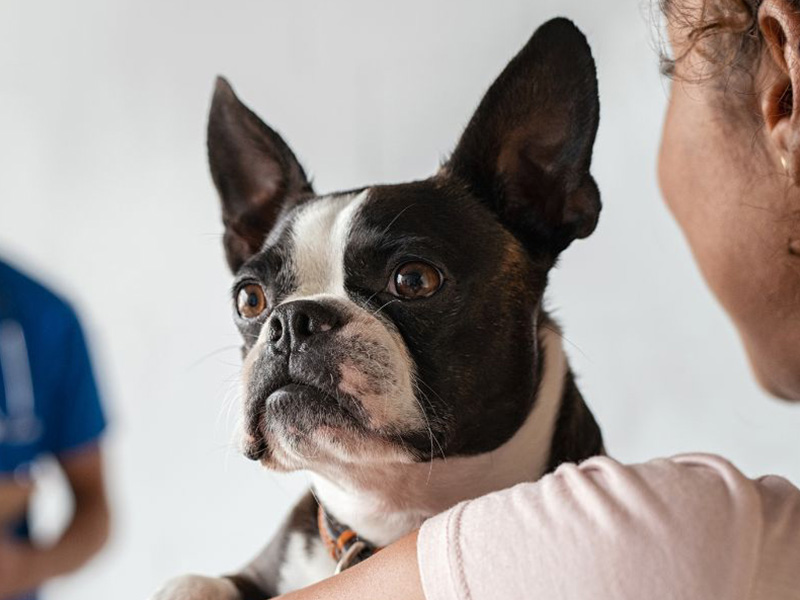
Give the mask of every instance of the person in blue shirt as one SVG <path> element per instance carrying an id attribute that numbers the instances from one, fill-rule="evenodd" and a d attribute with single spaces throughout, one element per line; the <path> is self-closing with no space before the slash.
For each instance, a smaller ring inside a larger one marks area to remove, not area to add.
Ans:
<path id="1" fill-rule="evenodd" d="M 0 600 L 34 600 L 35 590 L 50 578 L 68 573 L 80 567 L 103 546 L 108 536 L 109 512 L 104 482 L 100 441 L 106 425 L 85 341 L 78 319 L 68 304 L 40 284 L 0 260 Z M 32 487 L 31 467 L 40 457 L 54 456 L 64 472 L 74 498 L 74 511 L 70 522 L 59 540 L 51 546 L 39 547 L 29 537 L 26 513 Z"/>

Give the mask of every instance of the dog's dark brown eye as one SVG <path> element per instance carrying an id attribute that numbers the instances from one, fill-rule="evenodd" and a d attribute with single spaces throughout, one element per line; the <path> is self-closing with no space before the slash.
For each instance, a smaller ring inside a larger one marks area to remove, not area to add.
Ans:
<path id="1" fill-rule="evenodd" d="M 250 319 L 258 317 L 267 309 L 267 302 L 262 287 L 256 284 L 247 284 L 241 287 L 237 295 L 237 308 L 240 315 L 245 318 Z"/>
<path id="2" fill-rule="evenodd" d="M 429 297 L 438 291 L 442 283 L 442 277 L 438 269 L 425 262 L 409 262 L 402 265 L 396 270 L 390 283 L 389 291 L 395 295 L 407 299 L 416 299 Z"/>

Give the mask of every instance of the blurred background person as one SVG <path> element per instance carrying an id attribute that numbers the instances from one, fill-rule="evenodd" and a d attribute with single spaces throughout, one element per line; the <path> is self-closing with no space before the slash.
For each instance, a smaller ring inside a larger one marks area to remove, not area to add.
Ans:
<path id="1" fill-rule="evenodd" d="M 71 572 L 81 566 L 105 544 L 109 530 L 109 512 L 104 483 L 100 442 L 106 424 L 81 327 L 73 310 L 55 294 L 0 260 L 0 600 L 31 600 L 36 598 L 35 590 L 48 579 Z M 66 530 L 54 544 L 40 547 L 30 538 L 28 512 L 33 486 L 31 468 L 37 460 L 48 455 L 54 457 L 63 471 L 74 499 L 74 510 Z"/>

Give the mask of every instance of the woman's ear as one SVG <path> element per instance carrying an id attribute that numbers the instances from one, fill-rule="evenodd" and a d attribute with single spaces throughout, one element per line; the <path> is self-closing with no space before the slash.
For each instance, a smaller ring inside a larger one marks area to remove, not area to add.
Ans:
<path id="1" fill-rule="evenodd" d="M 786 173 L 794 183 L 800 183 L 800 13 L 791 0 L 763 0 L 758 13 L 759 28 L 766 45 L 767 59 L 772 68 L 762 91 L 761 108 L 763 118 L 778 161 Z"/>

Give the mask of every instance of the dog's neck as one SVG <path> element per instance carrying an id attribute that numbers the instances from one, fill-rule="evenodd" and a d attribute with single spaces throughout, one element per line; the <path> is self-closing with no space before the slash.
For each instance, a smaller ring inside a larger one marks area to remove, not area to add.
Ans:
<path id="1" fill-rule="evenodd" d="M 317 498 L 336 519 L 347 525 L 365 539 L 379 546 L 389 544 L 421 525 L 424 520 L 460 502 L 541 477 L 547 468 L 553 434 L 561 403 L 568 366 L 560 334 L 555 325 L 548 321 L 539 330 L 540 355 L 543 359 L 543 367 L 536 400 L 525 422 L 505 444 L 490 452 L 474 456 L 449 458 L 411 464 L 394 464 L 354 469 L 331 476 L 313 475 L 313 487 Z"/>

